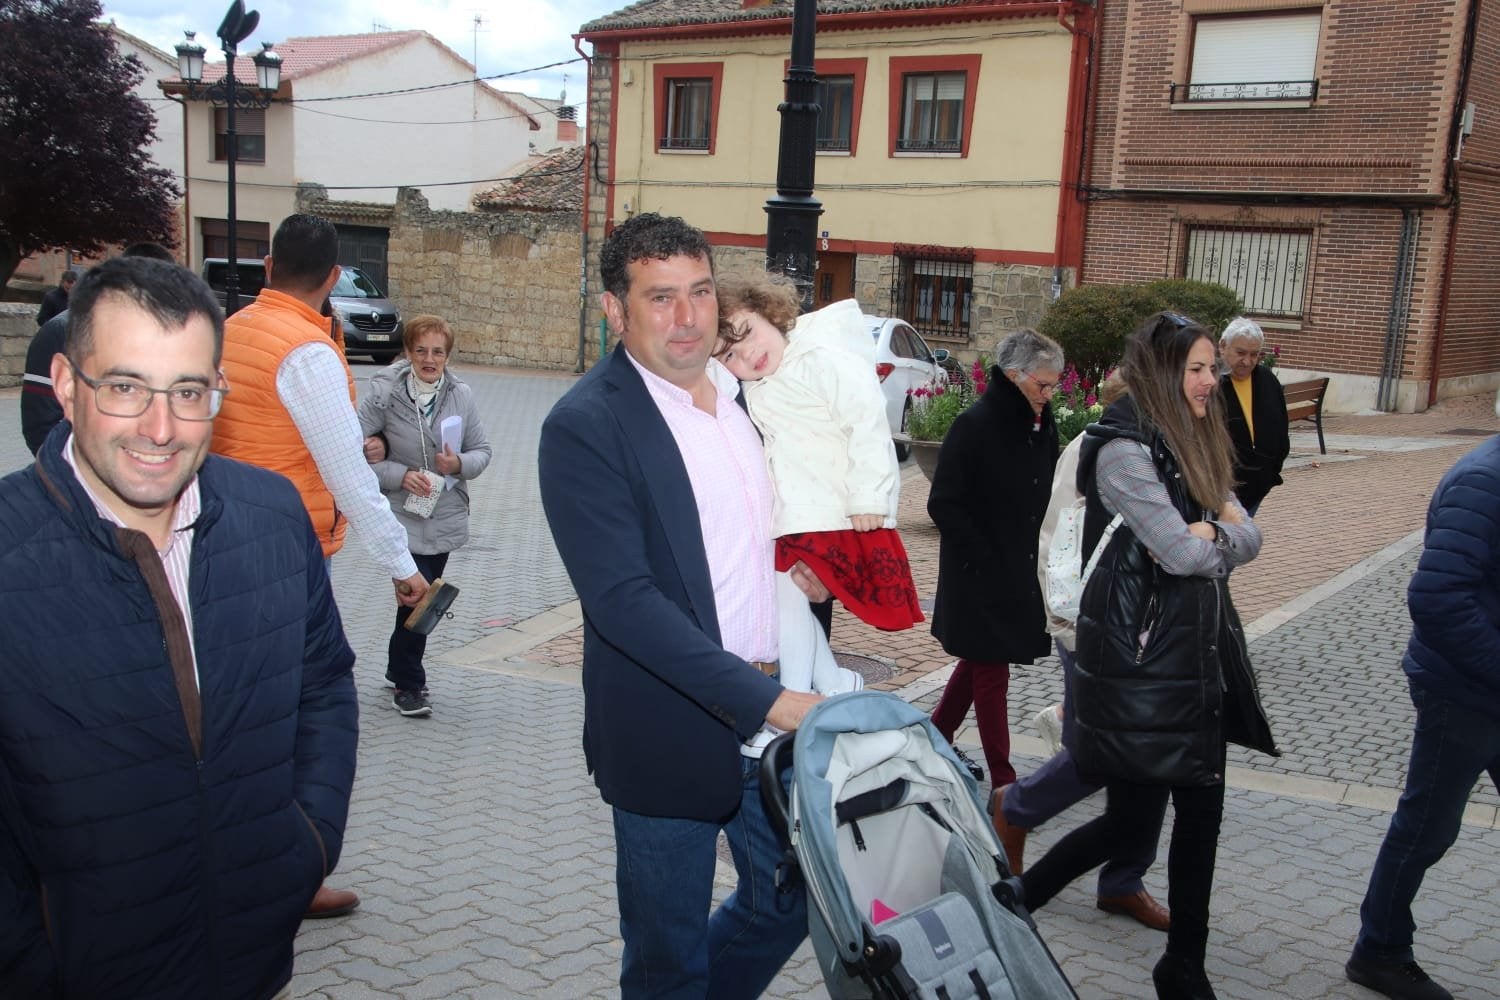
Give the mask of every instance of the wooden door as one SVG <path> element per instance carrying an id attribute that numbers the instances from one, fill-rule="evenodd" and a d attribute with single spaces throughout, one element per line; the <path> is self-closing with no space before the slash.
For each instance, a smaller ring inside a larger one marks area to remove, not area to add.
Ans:
<path id="1" fill-rule="evenodd" d="M 814 308 L 820 308 L 834 302 L 854 296 L 854 273 L 855 255 L 851 253 L 820 252 L 817 257 L 817 267 L 814 284 Z"/>

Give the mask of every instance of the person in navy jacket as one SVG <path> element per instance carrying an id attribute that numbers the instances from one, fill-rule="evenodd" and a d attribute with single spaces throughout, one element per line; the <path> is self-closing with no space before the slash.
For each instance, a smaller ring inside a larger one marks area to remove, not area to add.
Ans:
<path id="1" fill-rule="evenodd" d="M 218 369 L 224 318 L 207 285 L 177 264 L 122 256 L 93 268 L 74 291 L 64 352 L 53 357 L 51 375 L 66 418 L 49 433 L 35 464 L 0 480 L 0 565 L 8 611 L 0 625 L 0 995 L 7 998 L 175 1000 L 263 1000 L 288 996 L 294 938 L 310 898 L 339 858 L 355 767 L 357 716 L 352 663 L 317 539 L 294 487 L 277 475 L 208 454 L 213 419 L 227 387 Z"/>
<path id="2" fill-rule="evenodd" d="M 1417 714 L 1406 784 L 1378 854 L 1361 911 L 1361 929 L 1345 970 L 1350 980 L 1401 1000 L 1448 1000 L 1452 994 L 1429 978 L 1414 958 L 1412 904 L 1426 872 L 1457 839 L 1468 798 L 1483 772 L 1500 787 L 1500 437 L 1496 436 L 1464 456 L 1442 479 L 1428 507 L 1424 548 L 1407 592 L 1413 630 L 1402 662 Z"/>
<path id="3" fill-rule="evenodd" d="M 778 893 L 773 872 L 784 850 L 761 806 L 756 760 L 740 751 L 764 722 L 792 730 L 819 696 L 784 690 L 776 679 L 778 644 L 770 525 L 771 489 L 758 435 L 736 400 L 737 381 L 710 356 L 717 336 L 718 313 L 711 248 L 701 232 L 680 220 L 647 213 L 619 225 L 601 247 L 602 309 L 621 343 L 560 400 L 543 424 L 539 453 L 540 490 L 550 529 L 583 608 L 584 752 L 602 797 L 614 809 L 624 997 L 754 998 L 758 997 L 808 932 L 802 889 Z M 739 880 L 735 892 L 709 916 L 719 830 L 726 832 Z M 803 589 L 819 600 L 828 595 L 799 571 Z"/>

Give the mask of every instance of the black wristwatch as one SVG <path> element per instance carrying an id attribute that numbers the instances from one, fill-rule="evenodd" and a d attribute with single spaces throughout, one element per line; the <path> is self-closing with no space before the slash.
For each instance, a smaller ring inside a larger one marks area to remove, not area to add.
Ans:
<path id="1" fill-rule="evenodd" d="M 1219 522 L 1215 521 L 1209 521 L 1214 531 L 1214 543 L 1217 549 L 1223 552 L 1229 552 L 1229 541 L 1228 537 L 1223 530 Z"/>

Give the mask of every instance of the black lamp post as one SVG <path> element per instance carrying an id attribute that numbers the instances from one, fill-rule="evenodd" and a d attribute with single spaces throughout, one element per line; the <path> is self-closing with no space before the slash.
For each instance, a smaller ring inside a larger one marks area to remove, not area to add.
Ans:
<path id="1" fill-rule="evenodd" d="M 804 310 L 811 308 L 813 301 L 817 222 L 822 213 L 821 203 L 813 196 L 818 118 L 817 79 L 813 60 L 817 0 L 794 0 L 791 58 L 783 102 L 779 106 L 781 122 L 776 196 L 768 199 L 764 207 L 768 217 L 767 246 L 767 268 L 790 276 L 802 289 Z"/>
<path id="2" fill-rule="evenodd" d="M 225 283 L 225 314 L 230 315 L 239 309 L 236 192 L 236 167 L 238 151 L 236 124 L 236 107 L 266 108 L 280 85 L 281 57 L 273 51 L 271 43 L 263 43 L 262 51 L 253 56 L 256 72 L 256 89 L 237 88 L 234 67 L 238 45 L 254 32 L 260 19 L 257 11 L 246 11 L 242 0 L 233 1 L 217 31 L 226 60 L 225 76 L 207 88 L 202 86 L 204 48 L 195 42 L 195 31 L 186 31 L 186 40 L 176 46 L 180 75 L 186 85 L 188 99 L 207 101 L 213 106 L 226 108 L 227 235 L 229 246 Z"/>

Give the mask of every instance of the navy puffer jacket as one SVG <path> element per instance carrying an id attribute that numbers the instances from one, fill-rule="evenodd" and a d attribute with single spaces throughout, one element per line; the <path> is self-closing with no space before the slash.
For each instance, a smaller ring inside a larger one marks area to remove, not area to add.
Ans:
<path id="1" fill-rule="evenodd" d="M 0 997 L 265 1000 L 290 981 L 294 933 L 315 890 L 339 858 L 354 772 L 358 722 L 352 663 L 318 544 L 296 491 L 281 476 L 209 456 L 199 475 L 202 509 L 193 535 L 189 586 L 197 681 L 180 616 L 149 538 L 100 518 L 60 452 L 71 427 L 65 421 L 46 439 L 37 464 L 0 480 L 0 581 L 6 613 L 0 628 Z"/>
<path id="2" fill-rule="evenodd" d="M 1413 682 L 1445 699 L 1485 713 L 1500 723 L 1500 437 L 1494 437 L 1462 458 L 1442 479 L 1428 507 L 1424 550 L 1408 589 L 1408 606 L 1414 625 L 1402 666 Z"/>

